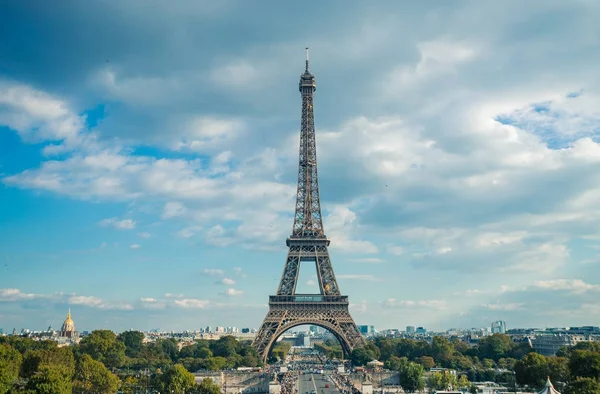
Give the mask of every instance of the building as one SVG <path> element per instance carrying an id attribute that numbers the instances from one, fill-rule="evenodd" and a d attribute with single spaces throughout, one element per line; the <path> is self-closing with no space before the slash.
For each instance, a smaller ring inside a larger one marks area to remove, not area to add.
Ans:
<path id="1" fill-rule="evenodd" d="M 414 334 L 415 332 L 415 326 L 406 326 L 406 333 L 409 334 Z"/>
<path id="2" fill-rule="evenodd" d="M 375 329 L 373 325 L 361 325 L 357 326 L 361 334 L 366 335 L 371 335 L 375 333 Z"/>
<path id="3" fill-rule="evenodd" d="M 506 325 L 505 321 L 496 321 L 491 324 L 491 333 L 494 334 L 505 334 L 506 332 Z"/>
<path id="4" fill-rule="evenodd" d="M 416 334 L 425 335 L 427 332 L 427 330 L 423 327 L 417 327 L 415 331 Z"/>
<path id="5" fill-rule="evenodd" d="M 538 353 L 547 356 L 554 356 L 558 350 L 563 347 L 570 347 L 582 342 L 599 340 L 600 338 L 588 335 L 579 335 L 560 333 L 556 333 L 552 334 L 538 334 L 533 338 L 530 339 L 533 349 Z"/>
<path id="6" fill-rule="evenodd" d="M 60 331 L 58 331 L 58 342 L 60 343 L 64 342 L 65 343 L 70 342 L 75 343 L 79 343 L 79 332 L 76 331 L 73 319 L 72 320 L 70 309 L 69 310 L 67 316 L 62 325 Z"/>

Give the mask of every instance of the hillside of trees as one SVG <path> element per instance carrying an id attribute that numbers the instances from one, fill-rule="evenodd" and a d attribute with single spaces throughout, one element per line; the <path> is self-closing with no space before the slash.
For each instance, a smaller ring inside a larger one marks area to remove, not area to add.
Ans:
<path id="1" fill-rule="evenodd" d="M 118 390 L 132 394 L 135 387 L 152 387 L 162 392 L 176 392 L 218 394 L 221 390 L 209 380 L 197 386 L 191 373 L 201 369 L 217 370 L 247 366 L 260 366 L 260 361 L 248 342 L 239 342 L 234 337 L 226 336 L 214 341 L 200 341 L 179 350 L 176 341 L 172 339 L 159 340 L 154 343 L 143 343 L 144 334 L 136 331 L 124 332 L 118 335 L 108 330 L 97 330 L 81 340 L 78 346 L 58 348 L 55 342 L 16 337 L 0 337 L 0 394 L 9 393 L 74 394 L 88 392 L 113 394 Z"/>

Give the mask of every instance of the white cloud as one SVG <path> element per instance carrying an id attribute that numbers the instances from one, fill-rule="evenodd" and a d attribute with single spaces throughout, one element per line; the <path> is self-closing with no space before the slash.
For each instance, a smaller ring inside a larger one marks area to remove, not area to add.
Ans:
<path id="1" fill-rule="evenodd" d="M 173 301 L 175 305 L 182 308 L 191 309 L 205 309 L 211 303 L 207 300 L 206 300 L 186 298 L 187 299 L 177 299 Z"/>
<path id="2" fill-rule="evenodd" d="M 134 250 L 137 249 L 141 248 L 141 245 L 137 244 L 131 244 L 129 247 L 129 248 Z"/>
<path id="3" fill-rule="evenodd" d="M 504 304 L 496 303 L 494 304 L 487 304 L 482 306 L 485 308 L 494 311 L 513 311 L 522 310 L 525 304 L 521 303 L 508 303 Z"/>
<path id="4" fill-rule="evenodd" d="M 142 238 L 147 239 L 151 237 L 152 235 L 150 233 L 146 232 L 142 232 L 138 233 L 138 235 L 141 239 Z"/>
<path id="5" fill-rule="evenodd" d="M 241 120 L 221 119 L 207 117 L 198 117 L 187 120 L 185 124 L 181 126 L 183 132 L 180 138 L 171 144 L 174 150 L 188 150 L 201 152 L 214 150 L 224 146 L 232 141 L 244 130 L 245 126 Z M 220 157 L 217 163 L 222 164 L 224 157 Z"/>
<path id="6" fill-rule="evenodd" d="M 152 297 L 147 297 L 139 299 L 143 308 L 150 309 L 163 309 L 165 308 L 167 304 L 163 301 Z"/>
<path id="7" fill-rule="evenodd" d="M 413 88 L 420 83 L 428 82 L 438 77 L 457 72 L 457 67 L 462 63 L 468 62 L 476 56 L 477 52 L 474 45 L 444 40 L 437 40 L 418 43 L 417 47 L 420 54 L 420 60 L 414 67 L 402 66 L 396 67 L 385 77 L 384 88 L 388 94 L 396 94 L 400 91 Z"/>
<path id="8" fill-rule="evenodd" d="M 65 101 L 27 85 L 0 80 L 0 124 L 16 130 L 24 141 L 35 143 L 46 141 L 60 141 L 63 145 L 48 145 L 45 149 L 45 153 L 59 153 L 68 148 L 81 147 L 86 137 L 81 134 L 85 124 L 85 118 L 75 115 Z M 90 143 L 94 136 L 87 135 L 87 139 Z"/>
<path id="9" fill-rule="evenodd" d="M 240 290 L 237 290 L 233 288 L 228 288 L 223 294 L 223 295 L 230 296 L 237 296 L 243 294 L 244 292 Z"/>
<path id="10" fill-rule="evenodd" d="M 189 226 L 182 229 L 177 232 L 177 235 L 182 238 L 190 238 L 194 236 L 203 229 L 201 226 Z"/>
<path id="11" fill-rule="evenodd" d="M 379 248 L 369 241 L 359 240 L 353 239 L 353 235 L 359 232 L 359 227 L 356 214 L 346 206 L 337 205 L 332 208 L 324 220 L 327 226 L 332 248 L 345 253 L 362 254 L 367 254 L 378 253 Z"/>
<path id="12" fill-rule="evenodd" d="M 0 290 L 0 301 L 12 301 L 29 300 L 37 298 L 43 297 L 45 296 L 37 294 L 25 293 L 21 292 L 21 290 L 13 288 L 4 288 Z"/>
<path id="13" fill-rule="evenodd" d="M 222 276 L 224 275 L 224 271 L 221 269 L 209 268 L 205 268 L 207 269 L 203 269 L 202 274 L 209 276 Z"/>
<path id="14" fill-rule="evenodd" d="M 442 310 L 447 308 L 447 302 L 444 300 L 421 300 L 417 301 L 409 300 L 398 300 L 394 298 L 390 298 L 385 300 L 382 305 L 386 308 L 408 309 L 417 308 L 429 309 Z"/>
<path id="15" fill-rule="evenodd" d="M 387 250 L 388 250 L 388 252 L 394 255 L 399 256 L 403 255 L 405 253 L 405 249 L 403 247 L 399 246 L 389 246 Z"/>
<path id="16" fill-rule="evenodd" d="M 99 225 L 103 227 L 111 226 L 116 228 L 119 229 L 134 229 L 136 226 L 136 222 L 132 219 L 128 219 L 118 220 L 118 218 L 108 218 L 103 220 L 99 222 Z"/>
<path id="17" fill-rule="evenodd" d="M 80 305 L 94 308 L 112 310 L 132 310 L 135 308 L 133 306 L 127 303 L 116 302 L 105 302 L 100 298 L 92 296 L 72 296 L 68 298 L 68 303 L 74 305 Z"/>
<path id="18" fill-rule="evenodd" d="M 184 216 L 187 212 L 187 208 L 182 203 L 174 201 L 166 203 L 163 210 L 162 218 L 165 219 Z"/>
<path id="19" fill-rule="evenodd" d="M 367 311 L 368 309 L 368 305 L 366 300 L 362 300 L 359 304 L 350 304 L 349 307 L 352 313 L 363 313 Z"/>
<path id="20" fill-rule="evenodd" d="M 235 267 L 234 270 L 236 276 L 239 276 L 243 278 L 246 278 L 247 276 L 243 271 L 241 267 Z"/>
<path id="21" fill-rule="evenodd" d="M 316 281 L 312 280 L 308 280 L 306 283 L 307 286 L 316 287 L 317 285 Z"/>
<path id="22" fill-rule="evenodd" d="M 223 278 L 219 283 L 226 285 L 234 285 L 235 283 L 235 281 L 233 279 L 229 278 Z"/>
<path id="23" fill-rule="evenodd" d="M 533 287 L 544 289 L 555 290 L 568 290 L 574 293 L 583 293 L 589 291 L 600 292 L 600 285 L 595 285 L 587 283 L 582 280 L 578 279 L 555 279 L 551 280 L 537 281 L 533 283 Z"/>

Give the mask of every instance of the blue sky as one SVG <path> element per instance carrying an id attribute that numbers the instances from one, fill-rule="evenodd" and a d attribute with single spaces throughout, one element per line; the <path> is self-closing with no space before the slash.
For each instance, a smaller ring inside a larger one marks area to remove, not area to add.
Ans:
<path id="1" fill-rule="evenodd" d="M 342 292 L 349 294 L 356 323 L 384 328 L 422 325 L 432 329 L 484 326 L 503 318 L 509 327 L 600 325 L 600 258 L 598 251 L 600 207 L 599 83 L 600 7 L 593 1 L 413 2 L 316 1 L 307 3 L 177 1 L 165 7 L 164 2 L 133 0 L 125 2 L 0 2 L 0 190 L 0 327 L 6 329 L 58 327 L 70 307 L 78 328 L 192 329 L 212 325 L 258 327 L 266 312 L 267 296 L 276 291 L 286 255 L 285 239 L 291 231 L 295 192 L 300 106 L 297 82 L 304 65 L 304 47 L 311 46 L 311 68 L 317 79 L 315 102 L 320 183 L 325 229 L 332 241 L 330 253 Z M 314 289 L 314 268 L 303 266 L 300 285 L 305 292 Z"/>

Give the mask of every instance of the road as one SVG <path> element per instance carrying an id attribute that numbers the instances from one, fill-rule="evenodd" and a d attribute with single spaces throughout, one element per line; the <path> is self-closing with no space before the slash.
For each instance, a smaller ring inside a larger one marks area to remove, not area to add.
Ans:
<path id="1" fill-rule="evenodd" d="M 335 386 L 325 375 L 319 374 L 308 374 L 299 376 L 298 385 L 298 394 L 311 394 L 313 391 L 317 394 L 339 394 L 339 391 L 335 387 Z"/>

